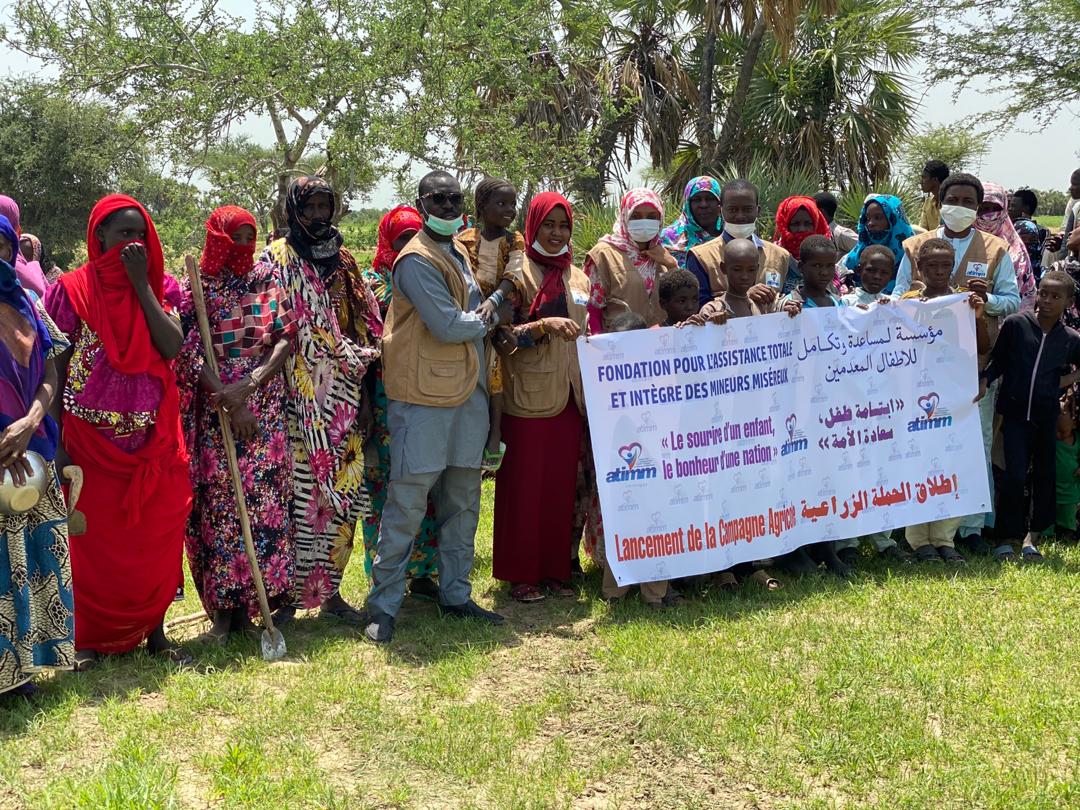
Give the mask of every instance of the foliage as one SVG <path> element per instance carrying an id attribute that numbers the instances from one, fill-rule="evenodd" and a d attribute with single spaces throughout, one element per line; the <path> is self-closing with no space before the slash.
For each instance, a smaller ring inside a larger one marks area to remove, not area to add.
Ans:
<path id="1" fill-rule="evenodd" d="M 751 88 L 747 118 L 753 153 L 769 155 L 778 162 L 793 157 L 803 166 L 815 170 L 823 187 L 882 181 L 889 176 L 892 145 L 910 129 L 916 104 L 903 71 L 910 66 L 920 50 L 920 36 L 917 13 L 891 0 L 841 0 L 834 17 L 826 17 L 813 7 L 800 18 L 799 33 L 789 58 L 784 60 L 774 43 L 769 43 Z"/>
<path id="2" fill-rule="evenodd" d="M 946 82 L 954 88 L 954 97 L 971 88 L 973 81 L 1005 97 L 1004 106 L 980 116 L 980 121 L 996 126 L 1009 125 L 1020 116 L 1030 115 L 1044 127 L 1064 117 L 1068 127 L 1076 118 L 1068 108 L 1080 100 L 1080 51 L 1076 46 L 1077 31 L 1080 27 L 1080 3 L 1075 0 L 960 0 L 942 4 L 934 0 L 919 0 L 920 11 L 931 23 L 927 37 L 926 61 L 930 67 L 928 82 Z"/>
<path id="3" fill-rule="evenodd" d="M 812 172 L 816 178 L 806 189 L 869 183 L 889 177 L 892 147 L 910 128 L 916 106 L 903 71 L 912 64 L 920 46 L 921 33 L 915 13 L 892 0 L 840 0 L 833 15 L 826 16 L 820 5 L 811 3 L 798 18 L 797 35 L 788 50 L 772 35 L 766 35 L 761 57 L 757 62 L 734 140 L 732 162 L 747 166 L 756 158 L 797 165 Z M 689 140 L 675 153 L 666 190 L 675 194 L 692 175 L 715 172 L 715 165 L 709 167 L 699 142 Z M 748 41 L 744 33 L 730 33 L 718 38 L 716 57 L 718 75 L 723 86 L 731 86 Z"/>
<path id="4" fill-rule="evenodd" d="M 933 159 L 943 161 L 954 173 L 963 171 L 978 174 L 983 159 L 989 151 L 989 135 L 985 132 L 977 131 L 961 125 L 931 127 L 919 133 L 913 133 L 899 143 L 895 152 L 895 157 L 905 177 L 916 184 L 927 161 Z"/>
<path id="5" fill-rule="evenodd" d="M 99 97 L 137 122 L 141 135 L 159 144 L 172 164 L 202 166 L 213 148 L 229 143 L 232 126 L 255 115 L 269 118 L 276 134 L 273 147 L 279 203 L 303 156 L 313 149 L 323 150 L 328 173 L 337 172 L 344 196 L 360 193 L 374 185 L 386 139 L 372 135 L 378 121 L 404 86 L 396 77 L 403 76 L 409 49 L 382 31 L 398 19 L 379 3 L 340 3 L 329 0 L 263 0 L 247 19 L 231 16 L 212 0 L 162 0 L 155 2 L 120 0 L 19 0 L 14 7 L 14 26 L 5 33 L 7 42 L 57 70 L 61 86 L 71 94 Z M 348 162 L 347 169 L 334 163 L 337 155 Z"/>
<path id="6" fill-rule="evenodd" d="M 39 236 L 52 258 L 64 267 L 73 261 L 85 236 L 88 211 L 98 199 L 116 188 L 122 178 L 143 171 L 145 155 L 133 145 L 139 141 L 126 119 L 115 117 L 105 105 L 79 102 L 52 94 L 47 86 L 33 82 L 11 82 L 0 100 L 0 190 L 18 200 L 25 230 Z"/>
<path id="7" fill-rule="evenodd" d="M 905 178 L 895 178 L 876 183 L 872 186 L 856 185 L 850 186 L 839 194 L 836 218 L 841 223 L 854 228 L 859 219 L 865 199 L 869 194 L 892 195 L 900 198 L 910 221 L 917 222 L 921 208 L 923 197 L 919 189 Z"/>

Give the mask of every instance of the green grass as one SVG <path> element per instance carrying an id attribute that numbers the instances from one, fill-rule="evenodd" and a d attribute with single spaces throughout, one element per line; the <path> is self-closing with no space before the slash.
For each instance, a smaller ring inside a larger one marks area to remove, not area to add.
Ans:
<path id="1" fill-rule="evenodd" d="M 111 660 L 94 672 L 46 679 L 38 704 L 8 703 L 0 712 L 0 806 L 36 808 L 395 808 L 399 807 L 596 808 L 1064 808 L 1080 806 L 1080 548 L 1048 543 L 1045 567 L 1000 566 L 981 561 L 960 572 L 916 568 L 896 572 L 871 562 L 851 584 L 812 576 L 773 594 L 750 590 L 698 597 L 660 614 L 632 601 L 612 607 L 598 599 L 598 574 L 591 570 L 578 599 L 517 606 L 490 576 L 491 489 L 487 489 L 475 580 L 478 599 L 507 613 L 508 624 L 494 628 L 439 621 L 432 605 L 407 600 L 394 645 L 380 650 L 360 643 L 349 629 L 307 618 L 287 630 L 289 658 L 273 665 L 262 662 L 254 642 L 235 641 L 223 650 L 194 646 L 200 669 L 181 673 L 139 654 Z M 345 596 L 360 603 L 367 588 L 358 564 L 346 576 Z M 192 588 L 177 615 L 197 610 Z"/>

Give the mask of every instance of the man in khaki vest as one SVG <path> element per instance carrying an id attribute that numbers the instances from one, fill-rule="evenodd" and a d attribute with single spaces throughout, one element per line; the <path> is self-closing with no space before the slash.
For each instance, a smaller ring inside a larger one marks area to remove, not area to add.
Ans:
<path id="1" fill-rule="evenodd" d="M 429 494 L 434 498 L 438 536 L 439 610 L 442 615 L 501 623 L 504 617 L 479 607 L 471 598 L 470 577 L 481 498 L 481 459 L 488 432 L 488 407 L 485 340 L 494 325 L 476 312 L 482 299 L 466 253 L 453 239 L 462 226 L 463 195 L 458 181 L 446 172 L 433 172 L 421 180 L 416 206 L 424 220 L 423 230 L 400 252 L 392 272 L 392 297 L 385 326 L 383 352 L 388 424 L 391 437 L 391 470 L 367 605 L 366 637 L 374 643 L 389 643 L 405 592 L 406 571 L 415 537 L 426 512 Z"/>
<path id="2" fill-rule="evenodd" d="M 727 291 L 727 276 L 723 269 L 724 246 L 733 239 L 741 238 L 750 240 L 757 246 L 759 254 L 759 275 L 756 284 L 747 292 L 748 298 L 764 311 L 770 311 L 778 297 L 791 291 L 801 280 L 797 262 L 780 246 L 762 239 L 756 233 L 756 221 L 760 214 L 758 189 L 746 179 L 739 178 L 727 183 L 721 190 L 721 211 L 724 225 L 720 237 L 696 246 L 687 254 L 686 269 L 698 277 L 700 290 L 708 292 L 708 297 L 715 301 Z"/>
<path id="3" fill-rule="evenodd" d="M 979 179 L 969 174 L 953 173 L 941 183 L 940 192 L 942 227 L 910 238 L 903 243 L 904 255 L 898 270 L 894 296 L 900 297 L 918 280 L 917 256 L 920 245 L 931 238 L 944 238 L 952 244 L 955 253 L 952 286 L 977 293 L 985 302 L 985 316 L 998 322 L 1019 309 L 1020 303 L 1016 272 L 1005 241 L 999 237 L 979 231 L 974 225 L 979 207 L 983 202 L 983 188 Z M 990 546 L 981 538 L 985 526 L 993 526 L 993 507 L 989 511 L 964 517 L 958 532 L 961 540 L 974 554 L 989 554 Z M 993 437 L 994 410 L 997 391 L 995 387 L 978 403 L 987 462 L 987 474 L 993 499 L 993 479 L 990 460 Z"/>

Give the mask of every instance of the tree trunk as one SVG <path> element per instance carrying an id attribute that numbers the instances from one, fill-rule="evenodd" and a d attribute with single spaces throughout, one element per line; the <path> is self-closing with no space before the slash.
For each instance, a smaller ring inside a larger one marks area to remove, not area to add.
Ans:
<path id="1" fill-rule="evenodd" d="M 594 143 L 592 167 L 594 175 L 579 177 L 575 182 L 576 191 L 583 202 L 602 206 L 606 193 L 606 184 L 611 164 L 614 157 L 623 118 L 621 117 L 604 124 Z"/>
<path id="2" fill-rule="evenodd" d="M 746 46 L 735 87 L 727 109 L 712 163 L 703 163 L 703 170 L 715 170 L 716 166 L 728 162 L 732 157 L 742 111 L 747 97 L 766 29 L 763 16 L 758 16 L 755 22 Z"/>
<path id="3" fill-rule="evenodd" d="M 702 70 L 697 123 L 699 149 L 703 166 L 713 166 L 716 156 L 716 142 L 713 113 L 714 74 L 716 43 L 717 39 L 715 13 L 715 2 L 710 2 L 706 8 L 705 31 L 702 54 Z"/>

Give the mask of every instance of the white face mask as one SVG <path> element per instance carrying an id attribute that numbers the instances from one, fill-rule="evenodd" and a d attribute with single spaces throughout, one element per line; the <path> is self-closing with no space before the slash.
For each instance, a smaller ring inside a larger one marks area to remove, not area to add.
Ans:
<path id="1" fill-rule="evenodd" d="M 569 251 L 569 244 L 564 244 L 558 252 L 552 253 L 545 250 L 540 244 L 538 240 L 534 240 L 532 244 L 532 248 L 545 257 L 554 258 L 563 255 Z"/>
<path id="2" fill-rule="evenodd" d="M 724 231 L 733 238 L 749 239 L 753 236 L 756 230 L 756 224 L 755 222 L 741 224 L 733 223 L 724 223 Z"/>
<path id="3" fill-rule="evenodd" d="M 956 205 L 943 205 L 941 208 L 941 218 L 945 225 L 950 231 L 958 233 L 963 231 L 970 227 L 976 220 L 977 214 L 976 210 Z"/>
<path id="4" fill-rule="evenodd" d="M 632 239 L 636 242 L 641 243 L 649 242 L 658 235 L 660 228 L 660 221 L 649 219 L 639 219 L 637 220 L 630 220 L 627 224 L 627 230 Z"/>

